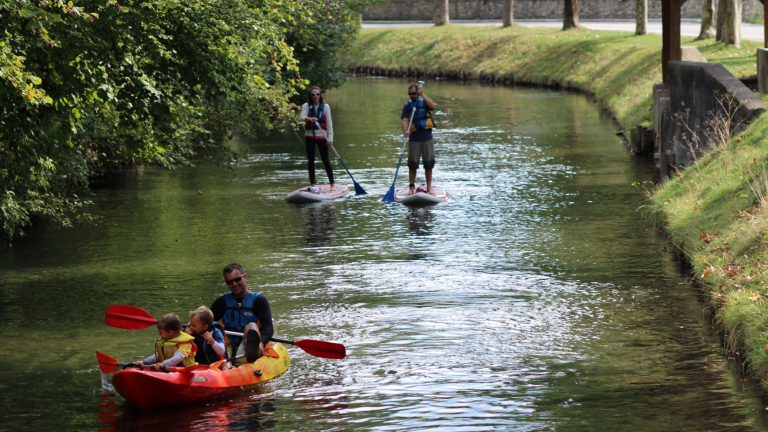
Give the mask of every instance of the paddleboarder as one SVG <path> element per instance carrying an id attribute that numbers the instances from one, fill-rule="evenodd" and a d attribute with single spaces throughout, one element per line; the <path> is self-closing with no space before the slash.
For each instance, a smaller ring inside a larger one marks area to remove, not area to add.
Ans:
<path id="1" fill-rule="evenodd" d="M 315 162 L 315 147 L 319 149 L 320 155 L 328 177 L 331 188 L 335 190 L 333 174 L 333 169 L 330 161 L 328 147 L 333 146 L 333 126 L 330 106 L 324 102 L 324 98 L 321 90 L 317 85 L 310 88 L 306 103 L 302 105 L 302 111 L 300 115 L 300 120 L 305 122 L 305 141 L 308 163 L 308 168 L 311 187 L 316 187 Z"/>
<path id="2" fill-rule="evenodd" d="M 435 103 L 423 93 L 423 88 L 415 83 L 411 83 L 408 88 L 408 95 L 410 99 L 404 106 L 401 113 L 402 128 L 404 135 L 409 141 L 408 159 L 409 175 L 409 193 L 415 193 L 415 181 L 420 159 L 423 161 L 427 189 L 426 193 L 432 193 L 432 171 L 435 164 L 434 147 L 432 132 L 434 125 L 431 112 L 436 108 Z M 409 130 L 409 121 L 411 124 Z M 413 117 L 411 122 L 412 113 Z"/>
<path id="3" fill-rule="evenodd" d="M 248 363 L 254 362 L 263 352 L 265 346 L 273 336 L 274 330 L 270 306 L 268 301 L 262 293 L 250 291 L 247 285 L 247 274 L 241 265 L 233 263 L 226 266 L 223 271 L 224 279 L 230 291 L 216 299 L 211 307 L 214 321 L 221 320 L 225 330 L 245 333 L 243 338 L 229 336 L 233 355 L 245 354 Z"/>

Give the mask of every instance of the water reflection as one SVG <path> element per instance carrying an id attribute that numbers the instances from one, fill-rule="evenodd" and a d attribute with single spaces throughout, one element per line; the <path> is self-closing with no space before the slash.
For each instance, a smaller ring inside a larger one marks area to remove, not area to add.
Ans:
<path id="1" fill-rule="evenodd" d="M 305 204 L 298 206 L 305 219 L 305 236 L 306 246 L 310 248 L 330 246 L 336 231 L 336 214 L 335 203 L 313 203 L 311 204 Z"/>
<path id="2" fill-rule="evenodd" d="M 243 394 L 209 402 L 178 407 L 144 411 L 138 410 L 112 394 L 102 395 L 102 402 L 99 406 L 99 420 L 103 425 L 99 430 L 119 432 L 131 432 L 136 431 L 151 432 L 186 431 L 236 430 L 258 431 L 274 429 L 279 421 L 275 415 L 277 408 L 274 399 L 256 394 L 249 397 Z"/>
<path id="3" fill-rule="evenodd" d="M 409 207 L 407 215 L 409 224 L 408 228 L 410 233 L 416 236 L 430 236 L 433 232 L 434 217 L 434 212 L 432 208 L 428 206 L 422 207 Z"/>

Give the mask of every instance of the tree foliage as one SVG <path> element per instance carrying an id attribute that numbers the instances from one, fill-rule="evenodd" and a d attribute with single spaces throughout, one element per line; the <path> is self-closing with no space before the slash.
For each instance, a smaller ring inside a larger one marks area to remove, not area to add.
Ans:
<path id="1" fill-rule="evenodd" d="M 349 42 L 357 27 L 357 14 L 363 2 L 348 4 L 331 0 L 308 2 L 297 0 L 77 0 L 77 4 L 63 0 L 0 0 L 0 219 L 4 233 L 13 238 L 36 217 L 49 217 L 66 226 L 83 202 L 90 180 L 117 168 L 155 162 L 171 168 L 192 161 L 202 153 L 225 154 L 223 142 L 233 129 L 245 132 L 268 128 L 295 112 L 290 98 L 308 83 L 307 76 L 327 87 L 335 82 L 334 56 Z"/>

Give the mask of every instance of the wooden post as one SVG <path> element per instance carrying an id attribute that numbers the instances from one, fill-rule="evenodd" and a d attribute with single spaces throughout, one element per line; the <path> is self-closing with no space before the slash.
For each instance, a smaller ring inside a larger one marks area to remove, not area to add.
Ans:
<path id="1" fill-rule="evenodd" d="M 765 21 L 766 17 L 768 17 L 768 3 L 767 3 L 763 0 L 758 0 L 763 4 L 764 18 L 764 47 L 768 49 L 768 22 Z"/>
<path id="2" fill-rule="evenodd" d="M 681 16 L 681 8 L 686 0 L 662 0 L 662 24 L 663 36 L 662 59 L 662 74 L 664 83 L 668 85 L 668 75 L 667 66 L 670 61 L 678 61 L 682 59 L 680 36 Z"/>

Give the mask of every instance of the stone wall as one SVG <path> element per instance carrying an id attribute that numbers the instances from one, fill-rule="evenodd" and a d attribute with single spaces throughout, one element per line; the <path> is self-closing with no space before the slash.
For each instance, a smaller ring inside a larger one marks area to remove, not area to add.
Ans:
<path id="1" fill-rule="evenodd" d="M 413 1 L 409 0 L 386 0 L 382 3 L 369 6 L 363 14 L 363 21 L 432 21 L 436 5 L 434 0 Z M 636 4 L 634 0 L 579 0 L 579 19 L 635 19 L 635 10 Z M 450 20 L 501 20 L 502 12 L 502 0 L 450 0 Z M 563 19 L 563 0 L 514 0 L 514 19 Z M 701 18 L 702 0 L 687 0 L 681 10 L 683 18 Z M 743 0 L 743 20 L 755 15 L 762 16 L 763 7 L 759 0 Z M 661 19 L 661 0 L 648 0 L 649 19 Z"/>
<path id="2" fill-rule="evenodd" d="M 766 107 L 759 97 L 720 64 L 677 61 L 669 63 L 669 104 L 662 116 L 662 129 L 659 152 L 661 162 L 668 161 L 669 166 L 686 167 L 710 148 L 717 144 L 715 135 L 722 133 L 735 135 L 746 129 L 748 125 L 764 112 Z M 660 168 L 663 178 L 669 169 L 666 163 L 661 163 Z M 713 119 L 732 117 L 729 123 Z M 720 129 L 724 125 L 727 129 Z"/>

